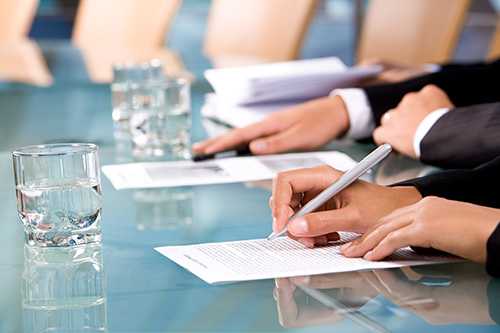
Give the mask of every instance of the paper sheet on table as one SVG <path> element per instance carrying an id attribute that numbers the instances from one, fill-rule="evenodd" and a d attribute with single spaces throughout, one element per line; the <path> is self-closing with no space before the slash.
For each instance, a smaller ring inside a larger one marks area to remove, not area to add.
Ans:
<path id="1" fill-rule="evenodd" d="M 218 96 L 234 104 L 246 104 L 295 99 L 310 99 L 316 97 L 328 95 L 334 88 L 350 87 L 357 84 L 362 80 L 377 75 L 381 70 L 381 66 L 366 66 L 349 68 L 339 59 L 335 57 L 328 57 L 324 58 L 312 59 L 248 66 L 205 70 L 205 76 L 214 89 Z"/>
<path id="2" fill-rule="evenodd" d="M 384 261 L 367 261 L 360 258 L 347 258 L 340 254 L 340 246 L 347 241 L 354 239 L 358 235 L 351 233 L 341 233 L 341 240 L 328 246 L 311 249 L 287 237 L 283 237 L 270 241 L 263 239 L 193 245 L 159 247 L 154 249 L 210 284 L 215 283 L 243 281 L 334 273 L 398 267 L 452 262 L 461 260 L 450 256 L 425 256 L 417 254 L 409 248 L 400 249 Z"/>
<path id="3" fill-rule="evenodd" d="M 219 97 L 213 93 L 205 94 L 205 102 L 201 108 L 201 112 L 204 117 L 215 119 L 236 128 L 243 127 L 261 120 L 268 116 L 272 113 L 277 111 L 286 109 L 299 104 L 304 101 L 283 101 L 271 103 L 250 105 L 238 105 L 229 103 L 223 98 Z"/>
<path id="4" fill-rule="evenodd" d="M 276 173 L 287 170 L 299 168 L 312 167 L 324 164 L 330 165 L 341 171 L 346 171 L 356 164 L 347 154 L 335 152 L 316 152 L 259 156 L 240 157 L 219 159 L 200 162 L 184 161 L 137 163 L 111 165 L 103 166 L 102 170 L 116 189 L 168 187 L 200 185 L 223 183 L 254 181 L 273 178 Z"/>

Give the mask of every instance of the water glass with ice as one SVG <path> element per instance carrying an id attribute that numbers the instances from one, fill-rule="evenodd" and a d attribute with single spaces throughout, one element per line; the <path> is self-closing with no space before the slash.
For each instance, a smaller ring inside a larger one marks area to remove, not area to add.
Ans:
<path id="1" fill-rule="evenodd" d="M 23 224 L 27 244 L 32 246 L 51 247 L 71 246 L 101 241 L 101 212 L 102 204 L 98 150 L 97 146 L 93 144 L 77 144 L 56 144 L 29 146 L 17 149 L 13 153 L 13 161 L 17 201 L 17 208 L 19 217 Z"/>

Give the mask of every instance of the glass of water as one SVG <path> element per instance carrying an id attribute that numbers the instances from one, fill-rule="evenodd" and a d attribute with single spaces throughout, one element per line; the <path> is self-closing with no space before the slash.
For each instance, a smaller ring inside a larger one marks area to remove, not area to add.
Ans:
<path id="1" fill-rule="evenodd" d="M 27 244 L 32 246 L 49 247 L 71 246 L 101 241 L 101 209 L 102 205 L 98 148 L 95 144 L 51 144 L 47 145 L 28 146 L 13 151 L 13 162 L 15 178 L 18 214 L 24 226 Z"/>
<path id="2" fill-rule="evenodd" d="M 137 64 L 117 64 L 113 65 L 113 81 L 111 85 L 112 106 L 113 108 L 112 115 L 115 131 L 115 136 L 118 134 L 124 136 L 128 133 L 130 113 L 129 101 L 127 95 L 131 86 L 149 83 L 150 82 L 157 82 L 164 81 L 165 77 L 162 62 L 156 58 L 148 62 Z"/>
<path id="3" fill-rule="evenodd" d="M 130 118 L 130 131 L 132 139 L 134 157 L 141 159 L 154 159 L 159 157 L 165 160 L 190 159 L 190 135 L 191 121 L 190 88 L 189 82 L 182 79 L 167 79 L 162 82 L 154 82 L 133 87 L 130 94 L 132 110 Z"/>

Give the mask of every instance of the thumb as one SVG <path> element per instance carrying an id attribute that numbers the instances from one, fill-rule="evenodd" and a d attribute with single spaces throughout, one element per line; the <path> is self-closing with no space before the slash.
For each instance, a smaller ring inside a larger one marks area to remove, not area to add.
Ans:
<path id="1" fill-rule="evenodd" d="M 358 224 L 359 226 L 359 215 L 357 209 L 351 206 L 348 206 L 343 208 L 307 214 L 300 218 L 293 219 L 288 225 L 288 232 L 294 236 L 299 237 L 315 237 L 328 234 L 339 231 L 355 231 Z"/>

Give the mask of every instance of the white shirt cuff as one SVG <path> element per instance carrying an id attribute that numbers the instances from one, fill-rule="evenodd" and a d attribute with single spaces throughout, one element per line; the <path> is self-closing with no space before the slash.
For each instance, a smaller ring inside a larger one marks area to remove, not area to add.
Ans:
<path id="1" fill-rule="evenodd" d="M 428 114 L 421 122 L 418 126 L 414 136 L 413 143 L 413 147 L 417 158 L 420 158 L 421 154 L 421 143 L 424 138 L 437 121 L 445 114 L 451 109 L 446 108 L 442 108 L 434 111 Z"/>
<path id="2" fill-rule="evenodd" d="M 437 72 L 441 70 L 441 66 L 437 64 L 425 64 L 424 63 L 423 68 L 427 73 L 433 73 Z"/>
<path id="3" fill-rule="evenodd" d="M 350 88 L 346 89 L 336 89 L 331 92 L 330 96 L 340 96 L 346 106 L 349 119 L 350 127 L 346 135 L 348 137 L 355 139 L 360 139 L 370 137 L 375 127 L 372 111 L 368 99 L 364 90 L 357 88 Z"/>

